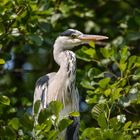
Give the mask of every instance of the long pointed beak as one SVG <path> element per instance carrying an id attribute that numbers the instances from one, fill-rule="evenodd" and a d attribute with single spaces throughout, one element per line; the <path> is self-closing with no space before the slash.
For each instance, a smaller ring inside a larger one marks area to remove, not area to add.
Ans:
<path id="1" fill-rule="evenodd" d="M 107 36 L 97 35 L 90 35 L 85 34 L 81 35 L 77 38 L 84 41 L 95 41 L 108 39 L 108 37 Z"/>

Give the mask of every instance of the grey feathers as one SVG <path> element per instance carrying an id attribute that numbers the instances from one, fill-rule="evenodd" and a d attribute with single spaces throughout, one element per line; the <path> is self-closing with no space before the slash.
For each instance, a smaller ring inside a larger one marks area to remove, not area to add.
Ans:
<path id="1" fill-rule="evenodd" d="M 50 78 L 46 75 L 41 77 L 40 77 L 36 83 L 36 86 L 43 86 L 43 84 L 45 84 L 49 79 Z"/>
<path id="2" fill-rule="evenodd" d="M 69 29 L 67 30 L 62 33 L 60 33 L 60 36 L 70 36 L 76 32 L 71 29 Z"/>

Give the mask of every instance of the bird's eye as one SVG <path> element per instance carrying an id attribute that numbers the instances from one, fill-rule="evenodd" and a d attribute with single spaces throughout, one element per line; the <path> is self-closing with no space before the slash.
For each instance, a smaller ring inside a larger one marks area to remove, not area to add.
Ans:
<path id="1" fill-rule="evenodd" d="M 76 38 L 77 36 L 74 34 L 71 35 L 72 38 Z"/>

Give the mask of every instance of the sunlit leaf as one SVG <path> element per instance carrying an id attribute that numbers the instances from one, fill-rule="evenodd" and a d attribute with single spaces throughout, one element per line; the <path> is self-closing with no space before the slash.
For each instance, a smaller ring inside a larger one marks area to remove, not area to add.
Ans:
<path id="1" fill-rule="evenodd" d="M 86 103 L 90 104 L 97 103 L 98 102 L 98 98 L 97 95 L 94 95 L 95 96 L 91 98 L 87 96 L 86 101 L 85 99 Z M 94 94 L 94 92 L 92 93 Z"/>
<path id="2" fill-rule="evenodd" d="M 84 50 L 85 55 L 86 54 L 89 55 L 90 58 L 97 58 L 96 52 L 95 49 L 89 48 L 90 49 Z"/>
<path id="3" fill-rule="evenodd" d="M 112 95 L 111 96 L 112 100 L 116 100 L 120 98 L 119 97 L 123 96 L 119 93 L 122 91 L 122 88 L 116 88 L 118 89 L 115 89 L 112 91 Z"/>
<path id="4" fill-rule="evenodd" d="M 80 50 L 76 51 L 76 54 L 77 58 L 81 59 L 85 61 L 92 61 L 93 59 L 97 59 L 98 58 L 96 52 L 94 48 L 88 48 L 85 46 L 83 46 Z"/>
<path id="5" fill-rule="evenodd" d="M 135 66 L 138 67 L 140 67 L 140 57 L 137 56 L 137 58 L 135 62 Z"/>
<path id="6" fill-rule="evenodd" d="M 128 48 L 127 46 L 125 47 L 123 47 L 120 51 L 121 59 L 120 60 L 120 64 L 126 63 L 125 62 L 130 55 L 130 51 L 129 53 Z"/>
<path id="7" fill-rule="evenodd" d="M 110 78 L 105 78 L 101 80 L 100 79 L 99 83 L 98 83 L 101 88 L 106 88 L 108 85 L 110 81 Z"/>
<path id="8" fill-rule="evenodd" d="M 20 122 L 18 118 L 13 118 L 9 121 L 8 125 L 12 126 L 12 128 L 15 128 L 13 129 L 18 130 L 20 126 Z"/>
<path id="9" fill-rule="evenodd" d="M 95 44 L 92 40 L 91 42 L 90 40 L 89 45 L 94 48 L 95 46 Z"/>
<path id="10" fill-rule="evenodd" d="M 5 60 L 4 59 L 0 59 L 0 64 L 5 64 Z"/>
<path id="11" fill-rule="evenodd" d="M 112 54 L 113 56 L 113 50 L 110 48 L 106 48 L 108 47 L 104 48 L 100 48 L 100 51 L 105 58 L 109 58 Z"/>
<path id="12" fill-rule="evenodd" d="M 105 96 L 107 96 L 108 97 L 111 93 L 111 89 L 109 87 L 108 89 L 104 91 Z"/>
<path id="13" fill-rule="evenodd" d="M 39 130 L 40 128 L 40 130 L 45 132 L 46 133 L 50 131 L 52 126 L 52 124 L 51 120 L 45 120 L 40 126 Z"/>
<path id="14" fill-rule="evenodd" d="M 49 104 L 49 108 L 52 112 L 53 113 L 56 115 L 58 115 L 62 109 L 63 107 L 62 103 L 57 101 L 53 101 Z"/>
<path id="15" fill-rule="evenodd" d="M 75 117 L 79 117 L 80 115 L 80 113 L 78 112 L 72 112 L 68 115 Z"/>
<path id="16" fill-rule="evenodd" d="M 131 126 L 132 122 L 133 121 L 129 121 L 125 123 L 124 128 L 126 130 Z"/>
<path id="17" fill-rule="evenodd" d="M 1 95 L 0 96 L 0 103 L 1 103 L 5 105 L 10 105 L 10 100 L 7 96 Z"/>
<path id="18" fill-rule="evenodd" d="M 121 71 L 125 71 L 126 67 L 127 67 L 127 63 L 121 63 L 120 62 L 119 67 Z"/>

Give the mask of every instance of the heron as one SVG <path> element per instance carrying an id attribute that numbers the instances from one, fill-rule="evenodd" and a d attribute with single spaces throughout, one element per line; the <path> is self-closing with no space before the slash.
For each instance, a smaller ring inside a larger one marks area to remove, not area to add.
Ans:
<path id="1" fill-rule="evenodd" d="M 92 35 L 84 34 L 81 32 L 77 30 L 73 29 L 67 29 L 67 30 L 60 34 L 55 41 L 53 48 L 53 55 L 55 62 L 59 65 L 59 69 L 57 72 L 53 72 L 45 75 L 41 77 L 37 80 L 34 94 L 33 107 L 34 107 L 35 102 L 39 100 L 41 101 L 40 107 L 38 113 L 43 109 L 47 108 L 47 107 L 51 101 L 58 101 L 62 103 L 63 104 L 63 108 L 61 112 L 60 113 L 60 118 L 67 116 L 72 112 L 79 112 L 79 95 L 78 90 L 75 83 L 76 81 L 76 58 L 75 53 L 71 51 L 71 49 L 84 43 L 88 43 L 90 41 L 95 41 L 107 39 L 109 38 L 107 36 L 97 35 Z M 71 117 L 69 118 L 73 120 L 73 122 L 70 126 L 69 125 L 65 131 L 64 140 L 78 140 L 78 139 L 79 117 Z"/>

